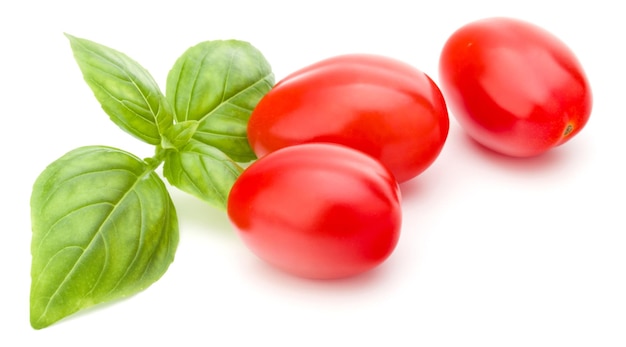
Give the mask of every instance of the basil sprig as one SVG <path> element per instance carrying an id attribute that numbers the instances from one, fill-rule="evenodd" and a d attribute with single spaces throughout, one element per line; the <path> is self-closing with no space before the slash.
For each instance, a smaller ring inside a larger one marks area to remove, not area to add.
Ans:
<path id="1" fill-rule="evenodd" d="M 31 196 L 32 254 L 30 305 L 30 319 L 33 329 L 44 328 L 78 311 L 100 303 L 118 299 L 144 290 L 161 277 L 173 261 L 179 238 L 177 214 L 168 192 L 156 169 L 163 163 L 163 174 L 171 184 L 223 210 L 231 187 L 242 171 L 240 163 L 256 159 L 247 141 L 246 128 L 250 114 L 260 99 L 273 86 L 274 78 L 270 66 L 260 52 L 248 43 L 236 40 L 203 42 L 187 50 L 176 62 L 167 79 L 166 94 L 162 93 L 154 79 L 143 67 L 123 53 L 88 40 L 67 35 L 76 60 L 85 80 L 106 113 L 122 130 L 155 147 L 155 155 L 145 160 L 120 149 L 102 146 L 86 146 L 72 150 L 49 165 L 36 179 Z"/>

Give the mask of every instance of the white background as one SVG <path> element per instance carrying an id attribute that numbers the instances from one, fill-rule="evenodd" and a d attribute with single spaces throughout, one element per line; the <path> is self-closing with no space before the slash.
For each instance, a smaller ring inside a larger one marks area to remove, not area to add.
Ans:
<path id="1" fill-rule="evenodd" d="M 626 346 L 626 254 L 625 87 L 624 22 L 617 2 L 599 0 L 572 2 L 548 1 L 341 1 L 288 2 L 278 1 L 107 1 L 4 1 L 0 6 L 0 85 L 2 220 L 0 239 L 0 346 L 168 346 L 360 346 Z M 575 51 L 586 70 L 594 92 L 594 109 L 588 126 L 569 143 L 545 155 L 527 160 L 503 158 L 478 147 L 466 137 L 453 118 L 446 147 L 429 171 L 402 186 L 404 217 L 402 235 L 396 251 L 381 267 L 365 275 L 341 281 L 325 282 L 303 280 L 279 273 L 257 260 L 239 241 L 224 214 L 187 195 L 171 189 L 180 220 L 181 238 L 175 262 L 156 284 L 133 297 L 85 311 L 38 332 L 29 326 L 30 217 L 29 200 L 32 183 L 46 165 L 74 147 L 98 144 L 120 147 L 143 157 L 152 156 L 152 149 L 129 136 L 109 121 L 83 80 L 63 32 L 104 44 L 128 54 L 149 70 L 163 89 L 167 73 L 181 52 L 201 41 L 232 38 L 249 41 L 265 54 L 278 78 L 320 59 L 343 53 L 363 52 L 389 55 L 412 64 L 437 80 L 438 53 L 450 33 L 469 21 L 495 15 L 513 16 L 539 24 L 561 38 Z"/>

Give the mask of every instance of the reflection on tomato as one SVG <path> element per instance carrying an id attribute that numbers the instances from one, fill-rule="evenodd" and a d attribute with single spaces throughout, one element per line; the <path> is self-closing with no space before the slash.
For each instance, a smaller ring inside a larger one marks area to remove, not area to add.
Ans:
<path id="1" fill-rule="evenodd" d="M 284 78 L 259 102 L 250 117 L 248 128 L 249 141 L 257 156 L 261 157 L 280 148 L 302 143 L 327 142 L 342 144 L 365 152 L 377 159 L 390 169 L 400 183 L 411 179 L 429 167 L 439 154 L 448 134 L 449 122 L 446 105 L 438 87 L 426 74 L 403 62 L 382 56 L 353 54 L 333 57 L 304 68 Z"/>
<path id="2" fill-rule="evenodd" d="M 228 215 L 243 241 L 258 257 L 283 270 L 298 276 L 322 279 L 340 278 L 355 275 L 371 269 L 383 262 L 392 252 L 398 241 L 401 223 L 400 193 L 398 185 L 390 171 L 376 160 L 361 152 L 341 145 L 331 144 L 303 144 L 280 149 L 256 161 L 244 171 L 234 185 L 230 193 L 227 207 Z"/>
<path id="3" fill-rule="evenodd" d="M 516 19 L 498 17 L 485 19 L 470 23 L 455 31 L 445 44 L 440 57 L 440 85 L 452 113 L 471 138 L 487 147 L 504 154 L 521 157 L 533 156 L 544 152 L 567 141 L 580 132 L 589 119 L 592 106 L 591 90 L 586 76 L 574 53 L 558 38 L 538 26 Z"/>

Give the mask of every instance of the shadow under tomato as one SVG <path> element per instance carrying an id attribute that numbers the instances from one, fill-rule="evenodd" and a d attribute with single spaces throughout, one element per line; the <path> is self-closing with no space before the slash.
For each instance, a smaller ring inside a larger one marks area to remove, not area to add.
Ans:
<path id="1" fill-rule="evenodd" d="M 556 147 L 536 156 L 528 157 L 513 157 L 496 152 L 488 148 L 476 141 L 464 132 L 460 132 L 457 135 L 461 137 L 461 144 L 476 154 L 478 158 L 501 168 L 519 173 L 539 173 L 562 167 L 568 159 L 568 155 L 567 151 L 563 151 L 561 147 Z"/>
<path id="2" fill-rule="evenodd" d="M 390 275 L 391 264 L 387 264 L 392 259 L 387 259 L 384 263 L 366 272 L 353 276 L 335 279 L 318 279 L 306 278 L 293 275 L 276 268 L 266 263 L 260 259 L 251 257 L 246 270 L 248 276 L 253 276 L 256 283 L 261 282 L 275 290 L 283 290 L 289 293 L 314 293 L 336 295 L 343 293 L 350 295 L 360 292 L 368 292 L 374 290 L 387 282 L 386 278 Z"/>
<path id="3" fill-rule="evenodd" d="M 440 194 L 442 189 L 446 189 L 450 184 L 449 180 L 452 176 L 448 165 L 444 162 L 448 159 L 442 157 L 439 161 L 435 161 L 432 165 L 419 175 L 409 180 L 399 184 L 401 195 L 401 201 L 403 206 L 412 205 L 431 202 L 433 198 L 437 198 Z"/>
<path id="4" fill-rule="evenodd" d="M 418 196 L 424 192 L 425 186 L 423 182 L 424 180 L 419 176 L 405 182 L 399 184 L 400 188 L 401 194 L 402 199 L 409 199 L 413 197 Z"/>
<path id="5" fill-rule="evenodd" d="M 394 269 L 399 264 L 382 264 L 378 267 L 356 276 L 346 278 L 330 280 L 319 280 L 296 277 L 271 267 L 260 260 L 253 264 L 249 264 L 248 268 L 243 275 L 257 293 L 269 302 L 280 299 L 281 305 L 290 307 L 300 310 L 306 310 L 314 314 L 331 314 L 340 310 L 360 309 L 373 305 L 377 302 L 387 300 L 390 296 L 400 285 L 399 281 L 401 278 Z"/>

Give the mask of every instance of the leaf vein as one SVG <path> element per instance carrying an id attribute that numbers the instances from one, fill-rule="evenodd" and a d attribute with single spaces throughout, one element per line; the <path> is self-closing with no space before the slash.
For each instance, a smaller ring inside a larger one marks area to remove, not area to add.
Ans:
<path id="1" fill-rule="evenodd" d="M 42 205 L 48 204 L 50 199 L 65 185 L 76 179 L 81 178 L 88 175 L 104 173 L 107 174 L 113 172 L 126 172 L 131 174 L 131 176 L 135 176 L 134 172 L 130 170 L 122 168 L 117 168 L 115 169 L 107 169 L 97 170 L 82 172 L 80 174 L 69 177 L 66 179 L 55 182 L 56 186 L 54 190 L 51 190 L 43 201 Z"/>
<path id="2" fill-rule="evenodd" d="M 250 90 L 256 89 L 259 84 L 269 84 L 266 80 L 274 74 L 269 73 L 247 87 L 239 91 L 223 101 L 223 103 L 229 103 L 234 104 L 233 100 Z M 222 104 L 215 107 L 207 112 L 203 117 L 201 117 L 199 121 L 202 122 L 213 114 L 219 109 Z"/>
<path id="3" fill-rule="evenodd" d="M 134 183 L 124 195 L 115 203 L 113 208 L 107 215 L 103 220 L 99 228 L 96 232 L 83 252 L 76 262 L 69 271 L 50 297 L 46 305 L 40 318 L 44 316 L 47 312 L 51 304 L 69 279 L 76 270 L 77 266 L 80 262 L 86 251 L 92 247 L 96 238 L 100 236 L 103 231 L 103 227 L 119 207 L 128 195 L 134 190 L 136 186 L 141 180 L 144 176 L 148 175 L 151 171 L 147 170 L 137 177 L 136 181 Z"/>
<path id="4" fill-rule="evenodd" d="M 117 289 L 123 281 L 128 275 L 131 270 L 139 257 L 145 238 L 144 220 L 143 219 L 144 215 L 142 212 L 141 216 L 139 230 L 140 230 L 139 235 L 139 239 L 136 247 L 134 256 L 132 261 L 128 265 L 124 273 L 118 280 L 114 286 L 108 291 L 106 295 L 109 295 Z M 141 200 L 140 196 L 135 192 L 133 192 L 137 198 L 138 204 L 141 206 L 136 210 L 144 211 Z"/>
<path id="5" fill-rule="evenodd" d="M 132 84 L 139 93 L 148 107 L 156 123 L 156 113 L 153 108 L 145 94 L 145 92 L 141 89 L 140 85 L 131 74 L 128 73 L 128 69 L 124 68 L 124 59 L 131 59 L 126 57 L 126 56 L 118 52 L 112 52 L 113 57 L 109 57 L 98 52 L 88 48 L 89 47 L 84 46 L 85 51 L 89 51 L 94 56 L 98 57 L 111 65 L 118 71 L 122 73 L 122 76 L 125 76 L 127 80 Z M 153 83 L 156 89 L 156 84 L 148 74 L 146 77 L 152 81 L 149 82 Z M 87 64 L 99 70 L 106 72 L 106 71 L 97 67 L 92 64 Z M 142 69 L 139 65 L 138 68 L 139 70 L 147 75 L 147 72 L 141 70 Z M 148 94 L 149 97 L 149 91 Z"/>

